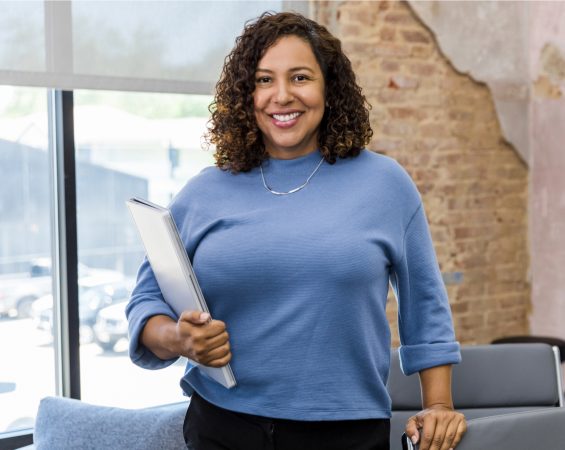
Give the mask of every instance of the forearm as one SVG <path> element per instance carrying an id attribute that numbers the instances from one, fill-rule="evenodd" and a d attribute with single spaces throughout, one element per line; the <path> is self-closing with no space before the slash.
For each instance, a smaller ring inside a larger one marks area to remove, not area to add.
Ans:
<path id="1" fill-rule="evenodd" d="M 420 371 L 420 377 L 422 396 L 423 410 L 409 419 L 406 426 L 406 433 L 414 443 L 419 443 L 420 450 L 443 450 L 454 449 L 462 438 L 466 430 L 466 423 L 463 414 L 454 411 L 451 390 L 451 365 L 444 365 Z"/>
<path id="2" fill-rule="evenodd" d="M 447 408 L 453 409 L 453 405 L 451 389 L 451 376 L 452 370 L 451 365 L 443 365 L 419 371 L 422 395 L 422 403 L 424 409 L 436 406 L 443 406 Z"/>
<path id="3" fill-rule="evenodd" d="M 176 333 L 177 322 L 165 315 L 157 315 L 150 318 L 145 325 L 140 338 L 142 344 L 150 350 L 160 359 L 166 360 L 181 356 L 175 351 L 176 345 L 176 341 L 177 331 Z"/>

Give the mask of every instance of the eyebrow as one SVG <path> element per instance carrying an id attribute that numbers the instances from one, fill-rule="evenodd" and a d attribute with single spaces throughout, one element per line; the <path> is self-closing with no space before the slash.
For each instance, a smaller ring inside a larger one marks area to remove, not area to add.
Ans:
<path id="1" fill-rule="evenodd" d="M 290 69 L 289 68 L 289 72 L 293 72 L 305 70 L 309 71 L 313 73 L 314 73 L 314 70 L 311 68 L 307 66 L 297 66 L 299 67 L 294 67 Z M 269 69 L 259 68 L 258 69 L 257 67 L 256 72 L 264 72 L 269 73 L 273 73 L 275 72 Z"/>

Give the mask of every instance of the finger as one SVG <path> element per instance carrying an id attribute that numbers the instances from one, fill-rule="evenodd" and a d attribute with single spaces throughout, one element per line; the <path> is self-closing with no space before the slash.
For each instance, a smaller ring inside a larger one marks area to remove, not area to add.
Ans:
<path id="1" fill-rule="evenodd" d="M 454 448 L 459 444 L 467 430 L 467 427 L 465 418 L 461 413 L 461 417 L 459 422 L 458 423 L 456 432 L 455 437 L 453 440 L 451 448 Z"/>
<path id="2" fill-rule="evenodd" d="M 451 418 L 446 427 L 444 431 L 443 439 L 443 443 L 440 450 L 448 450 L 454 448 L 454 440 L 456 435 L 459 422 L 457 419 L 457 416 Z"/>
<path id="3" fill-rule="evenodd" d="M 219 359 L 214 360 L 207 364 L 208 366 L 212 367 L 216 367 L 218 368 L 226 366 L 231 360 L 232 356 L 231 352 L 224 357 Z"/>
<path id="4" fill-rule="evenodd" d="M 433 449 L 432 444 L 435 432 L 436 424 L 436 418 L 432 415 L 429 414 L 423 417 L 423 425 L 420 434 L 420 450 L 429 450 Z"/>
<path id="5" fill-rule="evenodd" d="M 213 364 L 218 364 L 225 365 L 226 363 L 221 364 L 225 358 L 229 356 L 231 359 L 231 352 L 230 347 L 228 342 L 227 344 L 218 348 L 212 350 L 208 352 L 204 355 L 200 361 L 200 363 L 209 366 Z"/>
<path id="6" fill-rule="evenodd" d="M 180 319 L 178 324 L 181 336 L 191 338 L 196 343 L 200 343 L 209 339 L 213 338 L 226 332 L 225 329 L 225 323 L 220 321 L 211 321 L 207 323 L 195 323 Z"/>
<path id="7" fill-rule="evenodd" d="M 212 334 L 209 330 L 197 329 L 187 338 L 185 342 L 188 347 L 193 349 L 193 350 L 198 357 L 203 357 L 211 351 L 224 345 L 229 342 L 229 337 L 228 332 L 224 331 L 218 335 Z"/>
<path id="8" fill-rule="evenodd" d="M 439 419 L 436 420 L 436 424 L 430 446 L 430 450 L 443 450 L 443 446 L 445 438 L 446 432 L 446 421 Z"/>
<path id="9" fill-rule="evenodd" d="M 179 321 L 184 321 L 189 322 L 196 325 L 200 324 L 204 324 L 208 322 L 211 318 L 209 313 L 197 311 L 185 311 L 180 315 Z"/>
<path id="10" fill-rule="evenodd" d="M 415 444 L 417 443 L 419 439 L 419 435 L 417 419 L 414 416 L 409 419 L 408 420 L 405 428 L 405 432 L 409 439 L 411 439 L 412 443 Z"/>
<path id="11" fill-rule="evenodd" d="M 221 358 L 225 356 L 230 350 L 230 346 L 229 341 L 223 345 L 213 348 L 211 348 L 205 345 L 200 345 L 193 347 L 194 356 L 196 357 L 196 361 L 202 364 L 206 364 L 215 359 Z"/>
<path id="12" fill-rule="evenodd" d="M 210 337 L 218 335 L 226 331 L 226 325 L 223 321 L 215 320 L 211 320 L 211 321 L 207 323 L 205 328 L 207 332 Z"/>
<path id="13" fill-rule="evenodd" d="M 218 335 L 214 336 L 211 337 L 206 340 L 206 346 L 211 349 L 212 349 L 225 345 L 229 340 L 229 335 L 225 330 L 224 332 Z"/>

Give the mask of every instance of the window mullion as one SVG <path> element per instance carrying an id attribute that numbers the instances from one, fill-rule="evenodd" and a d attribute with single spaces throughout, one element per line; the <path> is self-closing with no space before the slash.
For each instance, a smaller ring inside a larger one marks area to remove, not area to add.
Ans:
<path id="1" fill-rule="evenodd" d="M 73 92 L 60 90 L 50 91 L 49 98 L 50 120 L 50 154 L 52 200 L 53 266 L 53 327 L 55 348 L 56 380 L 56 390 L 57 394 L 73 398 L 80 398 L 80 381 L 78 287 L 78 267 L 76 201 L 76 178 L 73 115 Z"/>

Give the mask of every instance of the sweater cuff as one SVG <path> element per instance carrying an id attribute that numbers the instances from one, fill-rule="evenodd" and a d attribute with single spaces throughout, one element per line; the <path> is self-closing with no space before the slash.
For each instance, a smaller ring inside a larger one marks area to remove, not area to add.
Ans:
<path id="1" fill-rule="evenodd" d="M 402 370 L 405 375 L 410 375 L 425 369 L 443 365 L 457 364 L 461 361 L 460 346 L 458 342 L 448 342 L 446 343 L 418 344 L 416 345 L 404 345 L 399 348 L 400 361 Z"/>
<path id="2" fill-rule="evenodd" d="M 128 318 L 129 330 L 129 355 L 133 363 L 145 369 L 159 369 L 167 367 L 173 364 L 179 357 L 163 360 L 158 357 L 140 342 L 140 337 L 143 329 L 146 323 L 152 316 L 159 315 L 165 315 L 176 321 L 177 318 L 171 308 L 165 302 L 150 302 L 137 305 Z"/>

